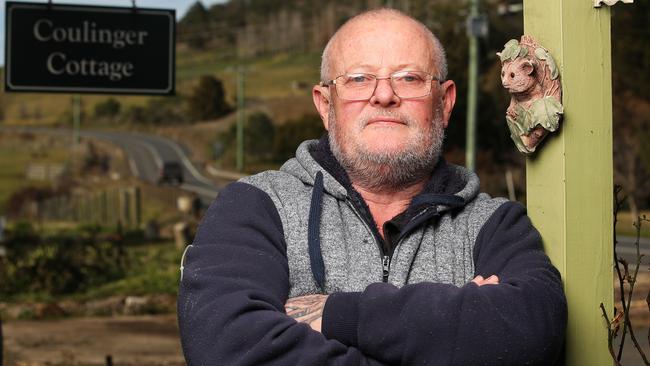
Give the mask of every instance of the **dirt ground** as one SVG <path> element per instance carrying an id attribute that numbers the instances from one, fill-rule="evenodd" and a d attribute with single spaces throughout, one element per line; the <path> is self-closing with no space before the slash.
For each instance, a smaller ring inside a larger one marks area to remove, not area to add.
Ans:
<path id="1" fill-rule="evenodd" d="M 4 365 L 9 366 L 35 366 L 56 365 L 65 366 L 106 365 L 106 356 L 111 355 L 114 366 L 168 366 L 185 365 L 181 351 L 175 315 L 158 315 L 156 316 L 131 316 L 74 318 L 55 320 L 16 320 L 6 322 L 3 326 L 5 353 Z"/>
<path id="2" fill-rule="evenodd" d="M 175 315 L 158 315 L 154 316 L 129 316 L 70 318 L 55 320 L 16 320 L 6 321 L 3 326 L 5 353 L 5 366 L 67 366 L 106 365 L 106 356 L 111 355 L 114 366 L 170 366 L 185 365 L 182 355 L 179 341 L 177 323 Z M 632 304 L 631 314 L 635 327 L 637 338 L 642 345 L 646 354 L 650 354 L 647 339 L 647 334 L 650 323 L 650 313 L 644 298 L 650 289 L 650 272 L 644 271 L 639 274 L 635 299 Z M 626 342 L 622 365 L 627 366 L 642 365 L 641 359 L 628 338 Z"/>

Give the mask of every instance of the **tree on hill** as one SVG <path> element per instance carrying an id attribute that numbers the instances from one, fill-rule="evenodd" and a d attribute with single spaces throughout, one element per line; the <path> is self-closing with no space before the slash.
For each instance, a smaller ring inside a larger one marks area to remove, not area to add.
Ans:
<path id="1" fill-rule="evenodd" d="M 204 30 L 210 25 L 210 15 L 203 5 L 200 1 L 196 1 L 183 17 L 179 23 L 179 27 L 183 32 L 186 35 L 185 40 L 190 47 L 196 49 L 204 49 L 209 39 L 209 35 Z"/>
<path id="2" fill-rule="evenodd" d="M 96 104 L 94 108 L 94 113 L 95 117 L 100 118 L 105 118 L 113 120 L 117 117 L 120 112 L 121 107 L 120 103 L 116 99 L 111 97 L 102 102 Z"/>
<path id="3" fill-rule="evenodd" d="M 309 114 L 297 119 L 288 121 L 281 125 L 276 126 L 273 141 L 273 151 L 274 159 L 279 162 L 285 161 L 295 155 L 296 150 L 300 143 L 308 139 L 318 139 L 324 134 L 325 130 L 322 122 L 319 116 L 315 114 Z"/>
<path id="4" fill-rule="evenodd" d="M 188 113 L 192 121 L 218 118 L 228 113 L 233 109 L 227 103 L 225 99 L 225 93 L 222 81 L 211 75 L 202 75 L 197 85 L 193 90 L 187 101 L 188 103 Z"/>
<path id="5" fill-rule="evenodd" d="M 650 14 L 650 4 L 646 2 L 639 2 L 632 5 L 612 8 L 612 77 L 614 152 L 614 182 L 622 185 L 628 197 L 627 202 L 634 217 L 643 209 L 650 205 L 650 149 L 647 142 L 650 137 L 650 75 L 647 71 L 650 67 L 650 28 L 646 25 Z"/>

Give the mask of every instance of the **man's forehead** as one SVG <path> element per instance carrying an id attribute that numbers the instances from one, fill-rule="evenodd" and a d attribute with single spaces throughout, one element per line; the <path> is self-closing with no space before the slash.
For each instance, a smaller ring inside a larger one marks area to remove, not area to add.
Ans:
<path id="1" fill-rule="evenodd" d="M 391 39 L 405 41 L 410 40 L 411 42 L 426 41 L 428 37 L 420 25 L 410 18 L 390 16 L 381 18 L 377 17 L 359 19 L 347 24 L 340 31 L 337 42 L 344 45 L 349 44 L 361 43 L 386 40 Z"/>
<path id="2" fill-rule="evenodd" d="M 371 69 L 384 66 L 396 69 L 432 67 L 432 57 L 431 41 L 428 35 L 412 19 L 392 17 L 387 19 L 375 17 L 368 19 L 362 19 L 346 25 L 337 36 L 333 50 L 335 68 L 339 69 L 342 67 L 346 70 L 336 70 L 341 72 L 353 69 Z"/>

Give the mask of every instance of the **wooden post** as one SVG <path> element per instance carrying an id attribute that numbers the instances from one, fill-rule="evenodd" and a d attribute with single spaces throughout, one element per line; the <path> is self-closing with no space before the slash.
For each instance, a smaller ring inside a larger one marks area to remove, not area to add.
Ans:
<path id="1" fill-rule="evenodd" d="M 135 186 L 130 188 L 131 196 L 132 197 L 131 202 L 131 218 L 133 223 L 131 227 L 135 229 L 139 228 L 141 221 L 141 194 L 139 186 Z"/>
<path id="2" fill-rule="evenodd" d="M 613 365 L 608 351 L 606 326 L 598 305 L 602 302 L 609 313 L 613 308 L 613 273 L 612 212 L 613 208 L 611 59 L 610 8 L 594 8 L 592 0 L 524 0 L 524 22 L 525 34 L 530 35 L 551 52 L 561 70 L 563 92 L 564 118 L 559 133 L 548 137 L 546 142 L 527 163 L 527 204 L 530 217 L 543 236 L 545 249 L 562 274 L 569 307 L 569 320 L 567 332 L 566 365 L 575 366 Z"/>
<path id="3" fill-rule="evenodd" d="M 120 222 L 123 228 L 129 228 L 130 225 L 129 198 L 127 189 L 120 187 L 119 190 Z"/>

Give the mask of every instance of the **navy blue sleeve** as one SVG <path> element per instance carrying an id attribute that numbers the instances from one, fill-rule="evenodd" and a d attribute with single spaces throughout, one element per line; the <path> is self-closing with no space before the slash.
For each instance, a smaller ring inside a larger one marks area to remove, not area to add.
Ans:
<path id="1" fill-rule="evenodd" d="M 178 298 L 178 315 L 182 347 L 188 365 L 366 365 L 380 365 L 380 363 L 364 356 L 358 349 L 346 346 L 336 340 L 328 340 L 321 334 L 287 316 L 284 309 L 289 290 L 289 272 L 281 221 L 274 204 L 266 193 L 246 183 L 233 183 L 222 191 L 206 213 L 193 244 L 186 253 Z"/>
<path id="2" fill-rule="evenodd" d="M 371 284 L 362 293 L 339 293 L 330 295 L 325 306 L 323 320 L 323 332 L 326 337 L 357 347 L 366 354 L 393 365 L 554 365 L 560 356 L 563 344 L 567 318 L 567 308 L 560 275 L 543 251 L 541 237 L 530 221 L 522 205 L 506 202 L 496 210 L 480 231 L 474 248 L 475 275 L 489 276 L 496 273 L 500 280 L 499 285 L 485 285 L 480 287 L 471 282 L 462 287 L 436 283 L 420 283 L 397 288 L 391 284 L 381 283 Z"/>

